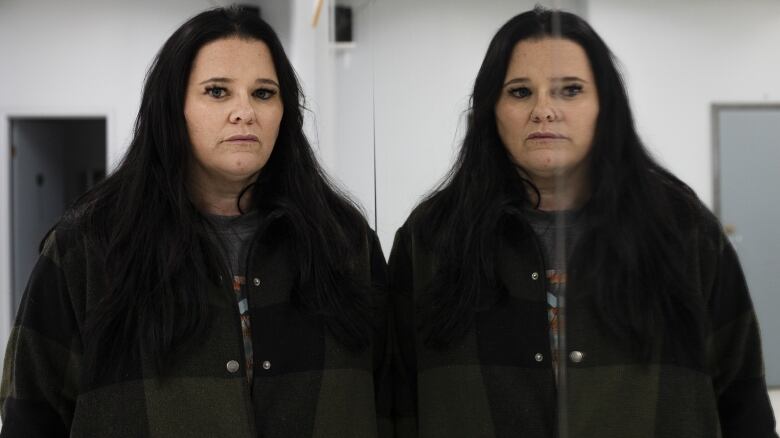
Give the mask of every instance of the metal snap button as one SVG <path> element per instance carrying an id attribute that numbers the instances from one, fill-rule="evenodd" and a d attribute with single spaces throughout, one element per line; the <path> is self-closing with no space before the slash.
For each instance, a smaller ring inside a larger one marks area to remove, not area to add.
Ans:
<path id="1" fill-rule="evenodd" d="M 584 357 L 584 353 L 580 351 L 572 351 L 569 356 L 570 356 L 570 360 L 575 363 L 580 363 L 583 359 Z"/>
<path id="2" fill-rule="evenodd" d="M 253 285 L 257 287 L 260 286 L 261 283 L 259 278 L 255 277 L 253 280 Z"/>
<path id="3" fill-rule="evenodd" d="M 226 363 L 226 367 L 227 371 L 231 373 L 235 373 L 239 370 L 240 366 L 237 360 L 231 360 Z"/>
<path id="4" fill-rule="evenodd" d="M 544 358 L 543 354 L 539 353 L 536 353 L 534 356 L 535 361 L 538 362 L 542 362 Z"/>
<path id="5" fill-rule="evenodd" d="M 269 370 L 271 367 L 271 362 L 266 360 L 262 362 L 262 368 L 266 370 Z"/>
<path id="6" fill-rule="evenodd" d="M 533 272 L 531 275 L 532 280 L 538 280 L 539 276 L 538 272 Z"/>

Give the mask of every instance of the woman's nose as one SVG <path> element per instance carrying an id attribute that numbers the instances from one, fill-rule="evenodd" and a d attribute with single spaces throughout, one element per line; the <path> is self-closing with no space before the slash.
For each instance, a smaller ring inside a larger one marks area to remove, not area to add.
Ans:
<path id="1" fill-rule="evenodd" d="M 245 123 L 250 124 L 255 122 L 255 114 L 254 109 L 248 100 L 248 99 L 241 97 L 236 100 L 235 106 L 232 110 L 229 118 L 231 123 L 238 123 L 242 122 Z"/>
<path id="2" fill-rule="evenodd" d="M 552 104 L 553 103 L 551 98 L 547 96 L 542 96 L 537 99 L 534 107 L 532 111 L 532 120 L 536 122 L 540 122 L 544 121 L 551 122 L 557 120 L 557 113 L 555 109 Z"/>

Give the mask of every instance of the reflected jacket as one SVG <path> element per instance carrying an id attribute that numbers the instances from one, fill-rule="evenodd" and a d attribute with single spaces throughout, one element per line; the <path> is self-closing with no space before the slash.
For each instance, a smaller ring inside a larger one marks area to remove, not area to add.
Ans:
<path id="1" fill-rule="evenodd" d="M 686 249 L 675 262 L 683 264 L 703 303 L 706 341 L 698 350 L 681 352 L 671 343 L 658 339 L 646 361 L 631 351 L 630 345 L 614 336 L 598 316 L 591 293 L 572 291 L 566 296 L 566 325 L 567 361 L 566 397 L 559 395 L 552 365 L 543 256 L 535 235 L 520 213 L 511 214 L 501 236 L 496 262 L 501 291 L 480 291 L 491 305 L 476 311 L 475 323 L 464 339 L 443 350 L 426 347 L 418 308 L 421 296 L 434 276 L 438 258 L 425 243 L 434 231 L 420 226 L 425 203 L 415 211 L 397 233 L 389 261 L 389 276 L 397 352 L 395 396 L 396 437 L 431 438 L 551 438 L 558 435 L 558 405 L 565 407 L 569 438 L 776 438 L 775 423 L 766 388 L 757 321 L 735 251 L 721 231 L 717 218 L 700 205 L 685 222 Z"/>
<path id="2" fill-rule="evenodd" d="M 82 338 L 85 319 L 105 292 L 104 263 L 96 250 L 69 224 L 60 224 L 48 237 L 28 285 L 8 344 L 2 382 L 2 437 L 80 437 L 131 438 L 156 437 L 251 438 L 342 437 L 369 438 L 391 434 L 390 423 L 385 416 L 377 419 L 377 410 L 389 409 L 390 399 L 382 401 L 389 380 L 382 380 L 385 349 L 386 294 L 383 287 L 386 265 L 374 233 L 366 225 L 364 243 L 357 270 L 367 284 L 378 284 L 367 292 L 374 307 L 377 330 L 369 348 L 357 354 L 346 349 L 331 336 L 320 317 L 299 311 L 290 301 L 295 276 L 292 249 L 284 240 L 272 245 L 262 236 L 255 236 L 247 261 L 247 291 L 250 305 L 254 359 L 257 364 L 251 389 L 246 377 L 244 353 L 239 314 L 234 292 L 228 279 L 219 285 L 204 279 L 201 286 L 209 289 L 210 328 L 194 347 L 180 354 L 165 379 L 155 377 L 152 358 L 142 355 L 118 381 L 90 388 L 85 382 L 95 382 L 95 376 L 87 375 L 82 358 L 87 339 Z"/>

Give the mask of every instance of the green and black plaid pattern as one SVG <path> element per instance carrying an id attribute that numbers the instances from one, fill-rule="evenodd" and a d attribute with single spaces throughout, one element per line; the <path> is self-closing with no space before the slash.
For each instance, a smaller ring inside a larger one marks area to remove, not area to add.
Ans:
<path id="1" fill-rule="evenodd" d="M 776 437 L 775 423 L 765 384 L 757 323 L 736 254 L 724 237 L 715 218 L 703 210 L 690 225 L 689 251 L 679 256 L 707 307 L 708 341 L 696 351 L 678 351 L 674 343 L 664 341 L 671 333 L 660 337 L 648 360 L 638 360 L 627 342 L 615 338 L 599 318 L 590 295 L 571 293 L 567 298 L 567 350 L 584 353 L 579 362 L 568 360 L 568 437 L 579 438 L 625 437 L 650 438 Z M 464 340 L 444 351 L 427 348 L 421 340 L 424 322 L 418 320 L 417 301 L 434 275 L 436 259 L 420 237 L 436 231 L 419 228 L 419 209 L 397 233 L 389 264 L 390 290 L 397 336 L 396 396 L 397 436 L 421 438 L 465 438 L 554 437 L 558 434 L 556 385 L 551 360 L 543 259 L 534 235 L 521 216 L 512 219 L 504 232 L 497 260 L 503 292 L 484 290 L 482 297 L 495 304 L 476 314 L 476 325 Z"/>
<path id="2" fill-rule="evenodd" d="M 86 375 L 82 361 L 83 351 L 89 340 L 80 337 L 85 318 L 105 290 L 101 260 L 77 233 L 62 225 L 49 238 L 27 288 L 7 350 L 2 385 L 3 427 L 1 437 L 100 437 L 125 438 L 154 437 L 355 437 L 391 436 L 389 377 L 386 342 L 384 292 L 385 264 L 375 235 L 367 236 L 359 273 L 379 286 L 371 290 L 378 330 L 370 348 L 362 353 L 349 352 L 334 340 L 318 318 L 299 311 L 289 302 L 293 284 L 290 245 L 257 246 L 249 257 L 248 268 L 248 286 L 255 360 L 254 377 L 251 390 L 247 382 L 240 321 L 230 279 L 217 286 L 204 281 L 203 286 L 210 288 L 211 328 L 197 346 L 177 358 L 169 377 L 157 379 L 150 358 L 142 357 L 140 363 L 127 366 L 130 371 L 117 381 L 95 384 L 95 376 Z"/>

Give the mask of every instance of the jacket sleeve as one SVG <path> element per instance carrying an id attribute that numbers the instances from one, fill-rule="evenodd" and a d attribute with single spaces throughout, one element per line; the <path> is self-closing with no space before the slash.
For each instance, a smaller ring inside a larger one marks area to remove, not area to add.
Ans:
<path id="1" fill-rule="evenodd" d="M 41 254 L 28 282 L 7 346 L 0 395 L 2 407 L 2 430 L 0 436 L 4 438 L 68 437 L 77 392 L 78 366 L 81 360 L 80 336 L 70 295 L 67 277 L 64 267 L 64 258 L 60 251 L 62 244 L 55 231 L 48 236 Z"/>
<path id="2" fill-rule="evenodd" d="M 415 310 L 413 296 L 413 261 L 409 234 L 404 226 L 396 234 L 388 265 L 391 311 L 391 324 L 393 336 L 393 406 L 396 438 L 414 438 L 418 437 L 417 398 L 417 375 L 415 329 Z"/>
<path id="3" fill-rule="evenodd" d="M 743 274 L 735 250 L 720 230 L 716 247 L 717 254 L 709 307 L 712 324 L 712 331 L 708 342 L 710 353 L 710 366 L 713 371 L 713 384 L 717 400 L 723 438 L 753 437 L 758 438 L 778 437 L 775 431 L 775 421 L 765 382 L 759 327 Z"/>

